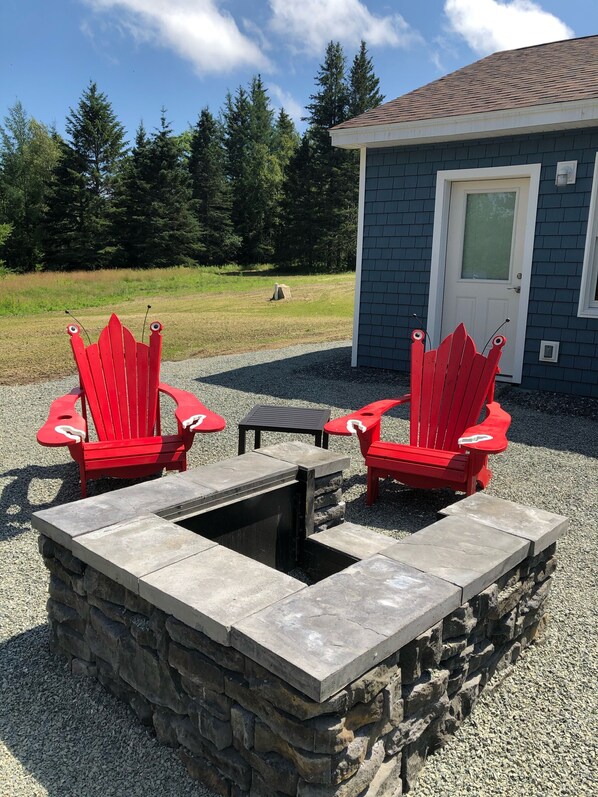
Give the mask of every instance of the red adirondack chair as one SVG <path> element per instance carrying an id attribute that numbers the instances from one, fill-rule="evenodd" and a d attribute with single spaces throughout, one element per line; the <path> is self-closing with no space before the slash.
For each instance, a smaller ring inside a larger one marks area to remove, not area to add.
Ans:
<path id="1" fill-rule="evenodd" d="M 162 324 L 156 321 L 151 324 L 149 345 L 138 341 L 113 313 L 97 343 L 85 347 L 78 325 L 72 324 L 67 327 L 75 360 L 79 371 L 80 386 L 52 403 L 48 419 L 37 435 L 38 443 L 47 446 L 67 445 L 74 460 L 79 464 L 82 496 L 86 497 L 87 479 L 108 475 L 121 478 L 137 478 L 159 473 L 162 469 L 186 471 L 186 453 L 192 444 L 196 432 L 216 432 L 225 428 L 225 420 L 205 407 L 193 394 L 166 385 L 159 380 L 162 340 Z M 175 400 L 178 434 L 161 435 L 159 392 Z M 87 408 L 91 413 L 98 440 L 90 442 L 87 421 Z M 74 407 L 81 400 L 81 415 Z"/>
<path id="2" fill-rule="evenodd" d="M 493 400 L 495 376 L 498 372 L 498 364 L 506 338 L 496 334 L 487 357 L 476 351 L 475 344 L 461 323 L 454 332 L 446 337 L 437 349 L 425 352 L 425 334 L 421 329 L 412 332 L 411 367 L 411 393 L 394 400 L 377 401 L 355 412 L 326 424 L 325 432 L 342 435 L 357 434 L 367 469 L 367 504 L 371 505 L 378 497 L 378 479 L 389 476 L 409 486 L 424 488 L 446 487 L 469 495 L 486 487 L 492 475 L 487 465 L 488 455 L 503 452 L 507 447 L 506 433 L 512 418 Z M 382 415 L 391 408 L 410 401 L 410 445 L 380 441 Z M 477 421 L 486 402 L 486 417 L 481 423 Z"/>

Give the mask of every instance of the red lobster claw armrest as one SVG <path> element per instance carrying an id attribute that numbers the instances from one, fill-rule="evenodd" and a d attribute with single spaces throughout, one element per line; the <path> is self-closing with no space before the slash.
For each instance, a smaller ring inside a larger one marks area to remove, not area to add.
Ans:
<path id="1" fill-rule="evenodd" d="M 362 452 L 364 456 L 372 443 L 379 440 L 381 418 L 383 414 L 393 407 L 410 401 L 410 395 L 406 395 L 396 399 L 382 400 L 374 402 L 354 412 L 340 418 L 329 421 L 324 427 L 324 431 L 332 434 L 348 436 L 354 434 L 358 436 Z"/>
<path id="2" fill-rule="evenodd" d="M 87 425 L 85 420 L 75 409 L 75 405 L 82 395 L 81 388 L 74 388 L 70 393 L 53 401 L 50 407 L 49 415 L 46 422 L 37 433 L 37 441 L 42 445 L 46 446 L 79 445 L 87 439 Z"/>
<path id="3" fill-rule="evenodd" d="M 501 408 L 497 402 L 492 402 L 487 405 L 488 415 L 481 423 L 467 428 L 459 439 L 458 444 L 463 448 L 470 451 L 477 451 L 484 454 L 497 454 L 506 450 L 508 443 L 506 434 L 511 422 L 511 416 Z"/>
<path id="4" fill-rule="evenodd" d="M 200 402 L 195 395 L 189 392 L 172 387 L 164 383 L 160 383 L 158 389 L 173 399 L 176 403 L 175 416 L 183 431 L 192 435 L 197 432 L 207 433 L 220 431 L 224 429 L 226 425 L 225 419 L 211 411 Z"/>

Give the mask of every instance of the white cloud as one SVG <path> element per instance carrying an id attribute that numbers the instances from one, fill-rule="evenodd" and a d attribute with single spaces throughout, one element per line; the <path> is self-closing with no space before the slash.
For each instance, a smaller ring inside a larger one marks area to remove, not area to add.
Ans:
<path id="1" fill-rule="evenodd" d="M 217 0 L 84 0 L 96 11 L 113 11 L 118 13 L 118 23 L 126 27 L 131 35 L 140 41 L 146 41 L 174 51 L 181 57 L 192 63 L 199 74 L 228 72 L 238 67 L 250 67 L 267 71 L 271 69 L 271 64 L 256 42 L 242 33 L 231 15 L 217 6 Z"/>
<path id="2" fill-rule="evenodd" d="M 291 39 L 297 50 L 320 56 L 331 39 L 357 46 L 362 38 L 371 46 L 383 46 L 405 47 L 413 42 L 420 40 L 419 34 L 412 30 L 408 24 L 400 14 L 377 16 L 371 13 L 366 5 L 360 0 L 269 0 L 272 11 L 270 26 L 275 32 Z"/>
<path id="3" fill-rule="evenodd" d="M 541 6 L 531 0 L 511 0 L 507 3 L 496 0 L 446 0 L 444 10 L 452 30 L 460 35 L 474 51 L 482 55 L 486 55 L 496 51 L 522 47 L 570 38 L 575 34 L 564 22 L 552 14 L 543 10 Z"/>
<path id="4" fill-rule="evenodd" d="M 269 83 L 268 88 L 269 92 L 276 101 L 279 107 L 283 107 L 286 112 L 292 119 L 296 125 L 301 125 L 302 116 L 305 116 L 305 109 L 294 98 L 291 94 L 283 89 L 278 84 Z"/>

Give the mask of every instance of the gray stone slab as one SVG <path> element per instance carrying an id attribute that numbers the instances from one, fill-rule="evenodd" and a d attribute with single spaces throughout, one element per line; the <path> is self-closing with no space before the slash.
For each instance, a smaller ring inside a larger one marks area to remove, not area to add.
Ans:
<path id="1" fill-rule="evenodd" d="M 190 483 L 202 485 L 218 493 L 224 499 L 237 495 L 244 494 L 251 490 L 259 490 L 294 479 L 297 473 L 297 466 L 292 464 L 271 458 L 265 457 L 255 452 L 250 452 L 245 454 L 226 460 L 199 468 L 190 470 L 180 475 L 181 479 Z"/>
<path id="2" fill-rule="evenodd" d="M 72 548 L 73 554 L 105 575 L 135 593 L 139 593 L 139 578 L 200 552 L 214 547 L 216 543 L 155 515 L 150 514 L 140 516 L 130 521 L 80 535 L 72 539 Z"/>
<path id="3" fill-rule="evenodd" d="M 530 545 L 528 540 L 522 539 L 479 522 L 466 515 L 446 517 L 385 549 L 383 555 L 455 584 L 462 589 L 461 603 L 466 602 L 524 559 L 528 554 Z"/>
<path id="4" fill-rule="evenodd" d="M 314 446 L 301 441 L 288 441 L 258 449 L 256 453 L 282 461 L 294 464 L 302 470 L 314 470 L 317 478 L 340 472 L 349 467 L 350 463 L 350 458 L 331 451 Z"/>
<path id="5" fill-rule="evenodd" d="M 230 631 L 232 624 L 294 593 L 305 589 L 305 585 L 297 580 L 220 545 L 211 548 L 139 579 L 139 594 L 155 606 L 224 645 L 229 645 Z"/>
<path id="6" fill-rule="evenodd" d="M 310 536 L 310 541 L 320 544 L 328 548 L 342 552 L 361 560 L 373 555 L 396 543 L 395 539 L 357 524 L 345 522 L 338 525 Z"/>
<path id="7" fill-rule="evenodd" d="M 378 554 L 355 564 L 336 574 L 241 621 L 235 621 L 231 634 L 232 645 L 241 652 L 279 676 L 314 700 L 322 701 L 358 677 L 433 625 L 460 605 L 461 590 L 454 585 Z"/>
<path id="8" fill-rule="evenodd" d="M 533 507 L 523 505 L 480 492 L 448 506 L 439 513 L 444 516 L 457 516 L 466 515 L 480 522 L 530 541 L 531 545 L 530 555 L 536 555 L 560 538 L 568 530 L 569 518 Z"/>
<path id="9" fill-rule="evenodd" d="M 181 479 L 181 475 L 177 474 L 141 483 L 37 512 L 32 517 L 32 525 L 39 531 L 70 550 L 72 539 L 82 534 L 132 519 L 140 515 L 194 504 L 209 497 L 214 491 L 210 487 Z"/>

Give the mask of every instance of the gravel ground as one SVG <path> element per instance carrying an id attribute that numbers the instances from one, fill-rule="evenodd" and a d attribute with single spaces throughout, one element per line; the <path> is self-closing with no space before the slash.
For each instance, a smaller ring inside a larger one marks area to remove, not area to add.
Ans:
<path id="1" fill-rule="evenodd" d="M 596 601 L 598 559 L 598 404 L 501 388 L 500 400 L 513 417 L 508 451 L 497 459 L 489 493 L 570 516 L 571 528 L 559 547 L 559 563 L 550 604 L 551 621 L 544 641 L 527 652 L 507 676 L 489 686 L 473 713 L 448 746 L 428 760 L 413 797 L 536 797 L 596 795 L 598 704 L 598 638 Z M 91 680 L 70 676 L 62 661 L 49 653 L 45 609 L 47 576 L 29 520 L 32 511 L 79 498 L 76 468 L 63 450 L 38 447 L 34 433 L 43 422 L 51 399 L 73 387 L 73 378 L 38 384 L 0 388 L 0 690 L 0 796 L 5 797 L 136 797 L 181 797 L 210 794 L 189 779 L 173 750 L 159 746 L 128 709 Z M 405 393 L 405 378 L 389 372 L 350 369 L 346 343 L 294 348 L 163 364 L 163 380 L 194 392 L 229 421 L 226 432 L 198 439 L 190 454 L 190 467 L 236 455 L 236 424 L 255 403 L 297 403 L 331 407 L 337 415 L 376 399 Z M 354 456 L 346 477 L 347 519 L 398 537 L 432 523 L 438 509 L 455 499 L 445 491 L 414 491 L 389 483 L 382 486 L 379 503 L 366 509 L 364 469 L 354 440 L 334 437 L 330 446 Z M 386 422 L 389 436 L 406 433 L 405 409 Z M 91 493 L 113 489 L 115 483 L 106 480 L 91 484 Z M 265 434 L 265 443 L 288 438 Z"/>

